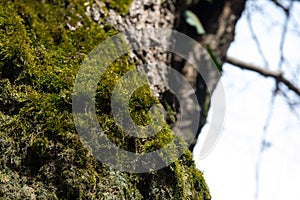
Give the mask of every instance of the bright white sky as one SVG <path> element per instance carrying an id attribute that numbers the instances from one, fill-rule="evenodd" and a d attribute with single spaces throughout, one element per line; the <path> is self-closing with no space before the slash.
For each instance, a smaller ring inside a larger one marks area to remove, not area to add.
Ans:
<path id="1" fill-rule="evenodd" d="M 214 150 L 203 161 L 197 158 L 200 146 L 196 146 L 194 157 L 198 168 L 203 172 L 211 193 L 213 200 L 255 200 L 255 172 L 256 162 L 259 156 L 260 145 L 263 134 L 263 130 L 270 108 L 270 102 L 275 83 L 271 78 L 267 79 L 249 71 L 243 71 L 233 66 L 225 65 L 222 81 L 225 88 L 226 100 L 226 118 L 222 135 Z M 260 171 L 259 192 L 259 200 L 300 200 L 300 119 L 292 114 L 284 98 L 279 96 L 276 99 L 270 124 L 267 130 L 267 139 L 272 143 L 271 147 L 265 150 L 263 154 Z M 284 18 L 284 14 L 269 1 L 262 0 L 260 1 L 249 1 L 247 5 L 255 4 L 264 9 L 264 13 L 252 15 L 254 28 L 260 40 L 263 50 L 272 70 L 277 70 L 279 58 L 279 45 Z M 250 33 L 245 14 L 238 24 L 236 38 L 229 51 L 229 55 L 248 62 L 262 66 L 263 62 Z M 300 35 L 293 31 L 298 31 L 293 24 L 297 22 L 300 26 L 300 3 L 294 3 L 295 14 L 291 17 L 292 22 L 289 27 L 290 31 L 286 38 L 285 51 L 292 68 L 296 70 L 296 64 L 300 65 Z M 208 128 L 209 122 L 200 136 L 200 140 L 204 138 L 205 132 Z M 293 71 L 285 66 L 283 71 Z M 294 77 L 297 81 L 300 87 L 300 79 Z M 300 113 L 299 109 L 294 111 Z"/>

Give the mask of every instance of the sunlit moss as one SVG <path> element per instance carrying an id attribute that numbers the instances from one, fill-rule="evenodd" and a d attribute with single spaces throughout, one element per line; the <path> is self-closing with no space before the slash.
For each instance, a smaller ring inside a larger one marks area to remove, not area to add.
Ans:
<path id="1" fill-rule="evenodd" d="M 102 28 L 85 14 L 85 0 L 17 0 L 17 1 L 0 1 L 0 177 L 0 198 L 9 199 L 105 199 L 141 199 L 147 196 L 142 187 L 145 183 L 149 184 L 149 196 L 154 196 L 158 199 L 199 197 L 198 199 L 209 199 L 207 188 L 200 172 L 196 170 L 194 165 L 186 162 L 193 162 L 190 154 L 184 155 L 182 161 L 177 160 L 174 164 L 158 171 L 145 174 L 129 174 L 113 170 L 103 165 L 94 158 L 88 148 L 77 135 L 73 121 L 71 99 L 74 81 L 78 70 L 85 56 L 99 43 L 118 32 L 107 25 Z M 134 68 L 134 64 L 128 56 L 124 55 L 112 64 L 101 78 L 97 89 L 96 106 L 99 122 L 111 140 L 123 148 L 138 153 L 152 151 L 160 148 L 171 142 L 173 138 L 169 127 L 165 124 L 160 132 L 146 141 L 127 136 L 115 123 L 110 108 L 110 98 L 116 84 L 125 73 Z M 143 126 L 152 122 L 149 113 L 150 107 L 158 103 L 157 99 L 152 96 L 149 86 L 142 86 L 132 96 L 130 100 L 130 113 L 136 123 Z M 115 9 L 119 12 L 127 12 L 130 1 L 110 1 L 110 7 Z M 171 152 L 169 157 L 174 159 L 176 154 Z M 182 179 L 188 173 L 189 179 Z M 172 178 L 172 182 L 166 181 Z M 160 178 L 165 175 L 165 179 Z"/>
<path id="2" fill-rule="evenodd" d="M 109 3 L 110 1 L 110 6 L 114 9 L 115 9 L 120 12 L 123 13 L 127 13 L 129 9 L 129 6 L 132 1 L 133 0 L 110 0 Z"/>

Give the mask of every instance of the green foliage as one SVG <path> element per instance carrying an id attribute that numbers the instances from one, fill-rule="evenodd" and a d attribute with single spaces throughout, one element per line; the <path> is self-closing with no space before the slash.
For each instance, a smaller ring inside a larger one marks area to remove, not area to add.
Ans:
<path id="1" fill-rule="evenodd" d="M 190 152 L 186 151 L 182 158 L 170 166 L 158 171 L 145 174 L 129 174 L 113 170 L 101 164 L 95 159 L 76 133 L 72 117 L 71 95 L 76 74 L 84 58 L 97 44 L 116 33 L 110 26 L 106 25 L 102 28 L 84 14 L 85 10 L 84 4 L 87 0 L 17 0 L 15 1 L 0 1 L 0 199 L 140 199 L 148 197 L 163 199 L 175 198 L 202 199 L 210 199 L 207 188 L 200 172 L 195 169 Z M 158 149 L 172 141 L 173 137 L 167 125 L 154 137 L 145 141 L 129 137 L 116 126 L 111 113 L 110 104 L 111 93 L 121 76 L 135 66 L 128 56 L 123 56 L 112 64 L 99 81 L 96 106 L 99 122 L 111 140 L 123 148 L 135 152 L 145 152 Z M 142 125 L 150 124 L 149 108 L 159 102 L 151 94 L 149 86 L 143 86 L 134 93 L 130 100 L 131 115 L 135 122 Z M 111 7 L 116 9 L 120 12 L 126 12 L 130 1 L 111 1 Z M 175 154 L 170 153 L 169 157 L 173 158 Z M 145 191 L 144 186 L 150 190 Z"/>

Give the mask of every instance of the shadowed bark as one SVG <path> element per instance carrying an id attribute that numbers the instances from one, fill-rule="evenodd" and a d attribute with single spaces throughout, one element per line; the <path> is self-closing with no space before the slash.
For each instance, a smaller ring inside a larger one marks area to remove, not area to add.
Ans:
<path id="1" fill-rule="evenodd" d="M 187 31 L 188 35 L 197 41 L 205 48 L 209 48 L 213 51 L 215 55 L 223 65 L 227 51 L 231 43 L 234 39 L 236 24 L 240 17 L 245 7 L 245 0 L 216 0 L 211 3 L 207 1 L 199 1 L 197 4 L 189 6 L 185 5 L 185 1 L 177 1 L 177 16 L 175 25 L 175 29 L 182 30 L 185 25 L 181 13 L 186 9 L 190 9 L 197 15 L 206 31 L 206 34 L 202 35 L 197 35 L 196 31 Z M 201 108 L 201 112 L 198 132 L 193 144 L 189 147 L 192 152 L 197 141 L 197 137 L 206 121 L 208 109 L 207 105 L 209 104 L 211 94 L 208 93 L 207 86 L 212 92 L 219 81 L 219 77 L 216 71 L 207 71 L 202 76 L 210 77 L 206 83 L 205 83 L 202 77 L 184 60 L 177 55 L 173 55 L 172 60 L 172 66 L 186 77 L 196 91 L 197 98 Z M 201 49 L 193 48 L 193 52 L 191 54 L 192 59 L 199 63 L 201 62 L 203 67 L 209 68 L 208 66 L 212 65 L 211 59 L 206 57 L 207 53 Z M 198 111 L 188 107 L 188 102 L 184 108 L 187 112 L 187 115 L 196 116 Z M 182 88 L 182 93 L 186 92 L 186 88 Z M 197 123 L 199 122 L 193 121 L 187 123 Z"/>

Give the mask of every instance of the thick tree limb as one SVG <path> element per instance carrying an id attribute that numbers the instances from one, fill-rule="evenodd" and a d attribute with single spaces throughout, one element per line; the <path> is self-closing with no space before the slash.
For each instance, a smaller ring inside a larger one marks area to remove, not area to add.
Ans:
<path id="1" fill-rule="evenodd" d="M 271 77 L 275 79 L 277 83 L 281 83 L 285 85 L 289 89 L 295 93 L 300 97 L 300 89 L 295 86 L 294 84 L 284 77 L 282 72 L 278 72 L 267 70 L 252 64 L 244 62 L 234 58 L 227 56 L 224 61 L 232 65 L 239 67 L 239 68 L 248 70 L 259 73 L 260 74 L 263 76 L 267 77 Z"/>

